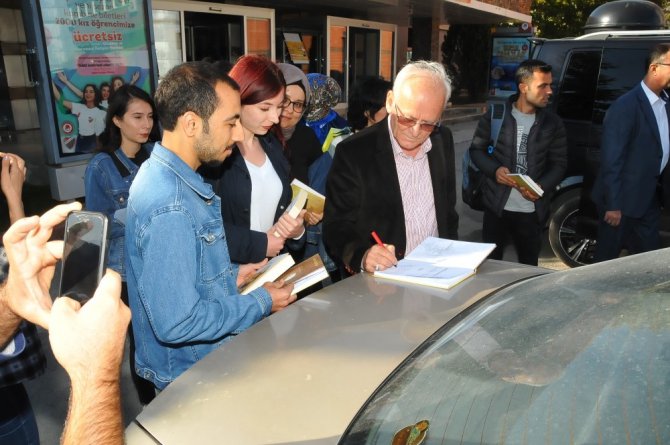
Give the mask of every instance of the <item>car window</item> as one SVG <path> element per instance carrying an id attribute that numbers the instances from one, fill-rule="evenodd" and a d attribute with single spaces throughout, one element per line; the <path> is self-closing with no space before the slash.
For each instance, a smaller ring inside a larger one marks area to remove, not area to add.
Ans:
<path id="1" fill-rule="evenodd" d="M 344 444 L 385 443 L 407 443 L 406 437 L 425 435 L 425 444 L 580 443 L 620 443 L 626 438 L 629 443 L 670 443 L 670 308 L 670 248 L 663 251 L 537 277 L 505 289 L 491 296 L 460 319 L 446 325 L 388 378 L 357 415 L 340 442 Z M 396 433 L 402 436 L 401 441 L 392 441 Z"/>
<path id="2" fill-rule="evenodd" d="M 599 70 L 601 52 L 598 50 L 587 50 L 585 51 L 575 51 L 570 54 L 569 59 L 557 98 L 557 114 L 565 119 L 590 121 L 592 116 L 593 106 Z"/>
<path id="3" fill-rule="evenodd" d="M 606 112 L 609 107 L 617 98 L 630 90 L 641 81 L 646 72 L 645 61 L 650 48 L 616 48 L 606 48 L 603 52 L 602 63 L 599 76 L 596 97 L 594 105 L 594 123 L 598 124 L 602 124 Z"/>

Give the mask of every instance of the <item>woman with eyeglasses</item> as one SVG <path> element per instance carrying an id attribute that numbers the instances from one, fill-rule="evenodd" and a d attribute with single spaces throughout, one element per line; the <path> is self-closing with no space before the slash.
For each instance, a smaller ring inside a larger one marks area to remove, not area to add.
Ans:
<path id="1" fill-rule="evenodd" d="M 228 74 L 240 85 L 241 107 L 240 119 L 245 139 L 236 143 L 230 156 L 222 165 L 214 181 L 215 192 L 222 197 L 222 212 L 231 260 L 241 264 L 258 262 L 277 255 L 286 247 L 292 250 L 300 249 L 304 242 L 303 209 L 296 219 L 285 213 L 293 195 L 290 187 L 289 164 L 284 156 L 281 142 L 270 130 L 278 124 L 282 111 L 286 105 L 284 77 L 276 64 L 264 57 L 256 55 L 244 55 L 236 63 Z"/>
<path id="2" fill-rule="evenodd" d="M 306 75 L 296 66 L 280 62 L 278 65 L 284 76 L 287 85 L 286 90 L 286 106 L 283 110 L 280 119 L 280 126 L 281 134 L 284 140 L 284 151 L 291 168 L 291 177 L 296 178 L 308 185 L 308 167 L 322 154 L 321 145 L 313 130 L 305 125 L 301 119 L 309 104 L 310 94 L 310 88 Z"/>

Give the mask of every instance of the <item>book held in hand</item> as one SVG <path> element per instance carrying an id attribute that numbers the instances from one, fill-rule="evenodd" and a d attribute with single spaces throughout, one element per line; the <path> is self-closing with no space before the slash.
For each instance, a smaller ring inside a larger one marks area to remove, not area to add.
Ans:
<path id="1" fill-rule="evenodd" d="M 541 197 L 543 196 L 543 190 L 529 175 L 515 173 L 511 173 L 506 175 L 511 178 L 518 186 L 523 187 L 533 192 L 538 196 Z"/>
<path id="2" fill-rule="evenodd" d="M 305 191 L 307 194 L 307 211 L 314 213 L 323 213 L 324 209 L 325 201 L 325 196 L 310 187 L 297 179 L 294 179 L 291 183 L 294 198 L 298 195 L 301 190 Z"/>
<path id="3" fill-rule="evenodd" d="M 329 277 L 329 275 L 319 255 L 317 254 L 297 264 L 289 253 L 286 253 L 271 259 L 268 263 L 247 279 L 238 287 L 241 294 L 245 295 L 268 282 L 276 282 L 283 279 L 285 284 L 294 284 L 292 294 L 296 294 L 304 289 Z"/>
<path id="4" fill-rule="evenodd" d="M 304 208 L 308 198 L 308 194 L 305 190 L 301 190 L 296 194 L 294 194 L 293 198 L 286 210 L 290 216 L 294 219 L 298 217 L 303 208 Z"/>
<path id="5" fill-rule="evenodd" d="M 288 253 L 284 253 L 271 259 L 262 267 L 252 275 L 245 280 L 239 287 L 240 294 L 246 295 L 267 282 L 272 282 L 293 265 L 295 264 L 293 257 Z"/>
<path id="6" fill-rule="evenodd" d="M 294 286 L 292 293 L 293 295 L 329 277 L 329 275 L 318 253 L 309 258 L 291 267 L 274 281 L 284 280 L 284 284 L 293 284 Z"/>
<path id="7" fill-rule="evenodd" d="M 408 255 L 397 263 L 397 267 L 392 267 L 383 271 L 375 271 L 373 276 L 382 278 L 446 289 L 449 289 L 475 274 L 478 267 L 495 248 L 495 244 L 459 241 L 432 237 L 428 237 Z"/>

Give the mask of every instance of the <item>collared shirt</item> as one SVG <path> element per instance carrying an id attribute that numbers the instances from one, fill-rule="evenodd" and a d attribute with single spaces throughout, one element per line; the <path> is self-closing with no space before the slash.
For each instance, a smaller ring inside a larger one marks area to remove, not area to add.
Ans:
<path id="1" fill-rule="evenodd" d="M 127 210 L 126 233 L 126 265 L 129 296 L 136 346 L 136 369 L 139 375 L 153 382 L 157 388 L 162 389 L 207 354 L 269 314 L 272 306 L 272 300 L 265 288 L 259 288 L 246 295 L 238 294 L 236 283 L 238 267 L 230 262 L 221 212 L 221 200 L 207 183 L 174 153 L 157 143 L 150 158 L 141 167 L 131 187 Z"/>
<path id="2" fill-rule="evenodd" d="M 662 172 L 668 162 L 670 150 L 670 131 L 668 122 L 668 118 L 666 106 L 666 101 L 657 95 L 642 81 L 641 84 L 643 90 L 648 98 L 656 119 L 659 131 L 663 154 L 661 163 L 660 172 Z"/>
<path id="3" fill-rule="evenodd" d="M 391 126 L 391 121 L 389 117 L 388 122 L 390 138 L 399 182 L 405 219 L 406 235 L 406 245 L 405 256 L 409 253 L 425 239 L 430 236 L 438 237 L 438 230 L 435 210 L 434 195 L 427 153 L 433 148 L 430 136 L 422 143 L 416 156 L 412 157 L 404 153 L 394 136 Z"/>

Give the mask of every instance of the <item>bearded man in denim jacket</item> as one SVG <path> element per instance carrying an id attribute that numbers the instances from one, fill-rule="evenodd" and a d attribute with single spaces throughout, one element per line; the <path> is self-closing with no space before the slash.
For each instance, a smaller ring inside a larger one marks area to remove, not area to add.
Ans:
<path id="1" fill-rule="evenodd" d="M 195 170 L 203 164 L 220 163 L 231 153 L 231 144 L 241 139 L 239 87 L 232 79 L 208 62 L 193 62 L 176 66 L 162 79 L 154 97 L 164 134 L 160 144 L 156 144 L 150 158 L 142 165 L 130 190 L 126 229 L 127 259 L 127 278 L 136 346 L 136 372 L 161 390 L 196 362 L 223 343 L 271 313 L 285 307 L 296 298 L 291 295 L 292 286 L 269 283 L 247 295 L 238 295 L 237 284 L 262 264 L 239 266 L 231 264 L 221 214 L 221 200 Z"/>

